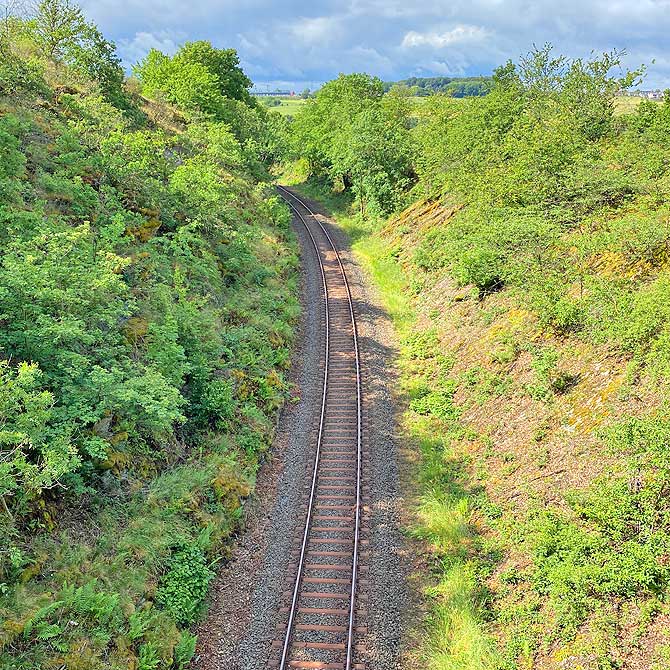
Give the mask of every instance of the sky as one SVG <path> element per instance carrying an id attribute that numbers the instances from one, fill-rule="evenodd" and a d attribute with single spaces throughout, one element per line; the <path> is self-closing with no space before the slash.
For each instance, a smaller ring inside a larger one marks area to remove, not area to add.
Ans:
<path id="1" fill-rule="evenodd" d="M 82 6 L 107 37 L 114 39 L 127 69 L 153 48 L 172 54 L 182 42 L 207 39 L 219 48 L 237 48 L 244 69 L 259 90 L 314 88 L 342 72 L 367 72 L 388 81 L 414 76 L 451 76 L 487 75 L 509 59 L 516 60 L 535 45 L 551 42 L 559 53 L 572 57 L 584 57 L 595 51 L 626 50 L 625 65 L 633 70 L 643 64 L 649 69 L 642 88 L 670 88 L 670 0 L 347 0 L 312 0 L 308 2 L 293 0 L 82 0 Z"/>

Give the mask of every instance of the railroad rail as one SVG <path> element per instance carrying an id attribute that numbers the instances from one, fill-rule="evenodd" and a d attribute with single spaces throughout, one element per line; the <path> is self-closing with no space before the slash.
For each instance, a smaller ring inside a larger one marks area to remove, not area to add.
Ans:
<path id="1" fill-rule="evenodd" d="M 320 268 L 323 291 L 324 364 L 321 406 L 312 465 L 307 475 L 306 498 L 303 521 L 294 538 L 294 561 L 285 593 L 286 606 L 281 608 L 282 617 L 268 665 L 281 670 L 296 668 L 315 670 L 365 670 L 365 664 L 361 661 L 362 645 L 356 643 L 356 637 L 367 630 L 359 620 L 366 613 L 357 601 L 364 598 L 359 592 L 361 565 L 361 546 L 368 543 L 363 537 L 363 437 L 361 365 L 355 310 L 349 283 L 338 249 L 327 229 L 308 205 L 287 189 L 279 187 L 280 193 L 304 227 L 313 245 Z"/>

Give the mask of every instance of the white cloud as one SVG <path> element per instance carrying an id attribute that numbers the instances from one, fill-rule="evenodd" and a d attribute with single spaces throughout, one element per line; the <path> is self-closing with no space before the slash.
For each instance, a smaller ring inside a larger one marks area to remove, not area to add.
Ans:
<path id="1" fill-rule="evenodd" d="M 404 37 L 402 43 L 402 48 L 425 47 L 429 47 L 439 49 L 456 45 L 466 44 L 470 44 L 474 42 L 481 42 L 492 36 L 492 32 L 481 26 L 465 25 L 458 25 L 450 30 L 442 32 L 426 32 L 422 33 L 414 30 L 408 32 Z"/>
<path id="2" fill-rule="evenodd" d="M 186 40 L 186 35 L 183 33 L 176 33 L 169 31 L 162 31 L 156 34 L 149 32 L 137 32 L 132 39 L 121 39 L 118 43 L 118 51 L 126 67 L 129 67 L 143 59 L 147 55 L 151 49 L 157 49 L 167 54 L 172 55 L 178 50 L 179 44 Z"/>
<path id="3" fill-rule="evenodd" d="M 670 22 L 670 0 L 518 0 L 347 0 L 193 0 L 79 0 L 90 18 L 98 23 L 104 33 L 117 42 L 125 64 L 137 62 L 152 46 L 171 53 L 182 41 L 205 39 L 222 48 L 235 47 L 255 81 L 324 81 L 342 72 L 367 71 L 390 80 L 416 74 L 487 74 L 510 57 L 515 60 L 535 44 L 553 42 L 558 53 L 579 57 L 615 48 L 628 50 L 627 65 L 633 68 L 657 58 L 650 68 L 647 85 L 664 87 L 670 84 L 670 65 L 665 58 Z"/>
<path id="4" fill-rule="evenodd" d="M 307 45 L 319 45 L 330 44 L 341 38 L 341 26 L 339 17 L 335 16 L 321 16 L 313 18 L 302 18 L 296 21 L 290 21 L 290 32 L 293 38 Z"/>

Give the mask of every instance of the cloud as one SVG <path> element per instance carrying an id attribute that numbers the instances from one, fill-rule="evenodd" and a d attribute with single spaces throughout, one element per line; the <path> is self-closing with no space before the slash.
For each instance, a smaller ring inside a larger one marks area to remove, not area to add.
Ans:
<path id="1" fill-rule="evenodd" d="M 309 46 L 332 44 L 341 40 L 341 23 L 339 17 L 333 16 L 328 17 L 320 16 L 313 18 L 301 18 L 292 22 L 290 26 L 291 36 L 302 43 Z"/>
<path id="2" fill-rule="evenodd" d="M 172 52 L 182 41 L 208 39 L 218 47 L 235 47 L 250 75 L 257 81 L 275 81 L 312 83 L 329 79 L 341 72 L 368 71 L 389 80 L 417 74 L 485 75 L 510 58 L 515 60 L 535 44 L 554 43 L 557 51 L 572 57 L 588 56 L 592 50 L 627 49 L 627 65 L 634 68 L 657 58 L 656 65 L 650 66 L 647 86 L 670 86 L 670 64 L 665 56 L 670 23 L 670 0 L 530 0 L 423 0 L 415 4 L 402 0 L 260 0 L 133 0 L 81 0 L 86 12 L 118 45 L 125 64 L 140 60 L 151 47 Z"/>
<path id="3" fill-rule="evenodd" d="M 423 33 L 412 30 L 405 35 L 402 42 L 402 48 L 409 48 L 427 46 L 437 49 L 457 45 L 483 41 L 492 35 L 492 32 L 481 26 L 463 25 L 458 25 L 452 29 L 441 33 L 435 32 L 427 32 Z"/>
<path id="4" fill-rule="evenodd" d="M 156 34 L 149 32 L 141 32 L 136 33 L 131 39 L 123 38 L 118 42 L 118 51 L 126 67 L 130 67 L 144 58 L 150 50 L 156 49 L 170 55 L 174 54 L 179 49 L 179 44 L 183 42 L 187 37 L 185 33 L 175 33 L 168 31 L 162 31 Z"/>

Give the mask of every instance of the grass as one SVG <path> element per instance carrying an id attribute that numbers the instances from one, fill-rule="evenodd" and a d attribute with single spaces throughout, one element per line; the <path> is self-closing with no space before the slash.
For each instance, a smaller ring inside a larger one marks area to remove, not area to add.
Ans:
<path id="1" fill-rule="evenodd" d="M 281 105 L 267 108 L 270 110 L 279 112 L 282 116 L 294 116 L 306 104 L 306 100 L 302 98 L 297 97 L 293 98 L 280 98 Z"/>
<path id="2" fill-rule="evenodd" d="M 621 96 L 615 98 L 615 114 L 619 116 L 632 113 L 636 110 L 640 103 L 644 100 L 648 100 L 647 98 L 643 98 L 639 96 Z M 658 101 L 652 101 L 654 102 L 661 103 Z"/>
<path id="3" fill-rule="evenodd" d="M 278 112 L 283 116 L 290 117 L 295 116 L 308 101 L 302 98 L 297 97 L 293 98 L 280 98 L 281 105 L 267 108 L 270 110 Z M 426 97 L 421 97 L 417 96 L 412 98 L 412 102 L 418 106 L 422 106 L 429 99 Z"/>
<path id="4" fill-rule="evenodd" d="M 362 221 L 360 217 L 352 212 L 352 200 L 348 193 L 334 192 L 326 180 L 306 179 L 304 164 L 297 162 L 289 172 L 284 173 L 282 181 L 287 185 L 293 186 L 305 196 L 322 204 L 348 234 L 352 241 L 352 248 L 371 275 L 378 289 L 382 293 L 386 310 L 393 319 L 397 328 L 404 329 L 412 322 L 414 317 L 406 287 L 406 279 L 401 267 L 394 261 L 388 257 L 387 248 L 381 240 L 374 235 L 375 227 L 373 223 Z"/>

